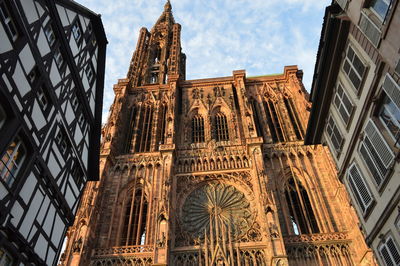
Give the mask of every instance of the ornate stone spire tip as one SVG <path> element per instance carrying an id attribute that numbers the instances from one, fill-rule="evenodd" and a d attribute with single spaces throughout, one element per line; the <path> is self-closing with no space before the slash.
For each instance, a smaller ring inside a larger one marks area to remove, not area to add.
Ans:
<path id="1" fill-rule="evenodd" d="M 167 0 L 166 5 L 165 3 L 164 10 L 167 11 L 171 11 L 172 7 L 170 2 L 171 1 Z"/>

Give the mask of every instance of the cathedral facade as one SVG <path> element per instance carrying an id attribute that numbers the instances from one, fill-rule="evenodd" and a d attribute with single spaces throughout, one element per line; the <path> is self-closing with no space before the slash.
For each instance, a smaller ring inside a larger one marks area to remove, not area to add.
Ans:
<path id="1" fill-rule="evenodd" d="M 364 242 L 355 213 L 349 202 L 345 189 L 336 177 L 336 170 L 327 148 L 321 145 L 304 146 L 303 141 L 310 106 L 307 93 L 302 83 L 302 71 L 295 66 L 286 66 L 283 74 L 247 78 L 244 70 L 233 71 L 232 76 L 194 80 L 185 80 L 185 58 L 180 43 L 181 26 L 175 22 L 171 10 L 171 4 L 167 2 L 163 13 L 151 30 L 141 29 L 136 50 L 133 55 L 127 77 L 114 85 L 115 98 L 107 124 L 103 128 L 103 139 L 100 158 L 100 181 L 88 183 L 73 226 L 69 229 L 67 247 L 61 258 L 61 265 L 334 265 L 375 265 L 373 255 Z"/>

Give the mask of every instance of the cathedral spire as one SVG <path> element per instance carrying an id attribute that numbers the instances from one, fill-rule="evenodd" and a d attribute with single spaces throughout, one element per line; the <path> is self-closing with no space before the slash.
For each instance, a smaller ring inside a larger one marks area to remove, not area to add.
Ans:
<path id="1" fill-rule="evenodd" d="M 137 48 L 131 61 L 131 66 L 128 73 L 131 87 L 154 84 L 168 84 L 168 77 L 185 79 L 185 64 L 186 56 L 181 52 L 180 37 L 180 32 L 181 26 L 175 22 L 172 11 L 171 1 L 167 0 L 164 6 L 164 10 L 152 28 L 150 32 L 145 28 L 142 28 L 139 38 Z"/>
<path id="2" fill-rule="evenodd" d="M 170 12 L 172 8 L 171 4 L 169 0 L 167 0 L 167 1 L 164 7 L 164 11 L 166 12 Z"/>

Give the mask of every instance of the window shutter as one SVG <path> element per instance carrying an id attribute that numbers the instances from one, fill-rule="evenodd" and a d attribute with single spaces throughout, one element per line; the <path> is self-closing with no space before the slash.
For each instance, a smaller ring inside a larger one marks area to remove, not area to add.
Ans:
<path id="1" fill-rule="evenodd" d="M 400 263 L 400 254 L 398 249 L 392 238 L 389 238 L 386 243 L 387 245 L 392 258 L 396 265 L 399 265 Z"/>
<path id="2" fill-rule="evenodd" d="M 392 162 L 395 156 L 390 148 L 376 127 L 373 121 L 369 120 L 364 130 L 365 134 L 364 140 L 362 142 L 360 148 L 360 153 L 376 182 L 378 186 L 380 186 L 385 177 Z"/>
<path id="3" fill-rule="evenodd" d="M 357 200 L 360 207 L 363 213 L 365 212 L 372 203 L 373 202 L 373 198 L 371 193 L 368 188 L 364 180 L 364 178 L 355 164 L 353 164 L 350 168 L 348 173 L 349 179 L 349 183 L 354 195 Z"/>
<path id="4" fill-rule="evenodd" d="M 380 33 L 380 31 L 377 27 L 368 17 L 364 12 L 361 12 L 361 16 L 359 24 L 359 27 L 361 30 L 367 37 L 376 48 L 378 44 L 380 40 L 381 31 Z"/>
<path id="5" fill-rule="evenodd" d="M 383 244 L 379 247 L 380 254 L 386 266 L 387 265 L 393 266 L 395 265 L 399 265 L 400 263 L 400 254 L 398 249 L 392 237 L 390 235 Z"/>
<path id="6" fill-rule="evenodd" d="M 394 158 L 394 155 L 392 151 L 382 136 L 379 132 L 376 126 L 372 120 L 369 120 L 366 127 L 365 128 L 366 137 L 370 140 L 372 145 L 380 159 L 386 168 L 388 168 Z"/>
<path id="7" fill-rule="evenodd" d="M 383 83 L 383 89 L 391 100 L 395 103 L 398 108 L 400 108 L 400 88 L 396 83 L 391 77 L 389 74 L 386 74 L 385 79 Z"/>

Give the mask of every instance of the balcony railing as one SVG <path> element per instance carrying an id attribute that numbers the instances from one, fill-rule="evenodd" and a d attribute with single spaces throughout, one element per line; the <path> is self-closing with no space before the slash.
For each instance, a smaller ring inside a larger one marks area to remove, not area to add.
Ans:
<path id="1" fill-rule="evenodd" d="M 311 234 L 307 234 L 295 235 L 284 237 L 284 242 L 287 244 L 309 243 L 315 243 L 328 241 L 333 242 L 340 242 L 349 241 L 347 233 L 343 232 L 338 232 L 340 233 L 331 233 Z"/>
<path id="2" fill-rule="evenodd" d="M 154 251 L 154 246 L 152 245 L 134 245 L 132 246 L 120 246 L 108 248 L 99 248 L 94 250 L 94 256 L 108 256 L 106 257 L 113 256 L 128 255 L 133 256 L 137 256 L 139 257 L 152 255 Z"/>

